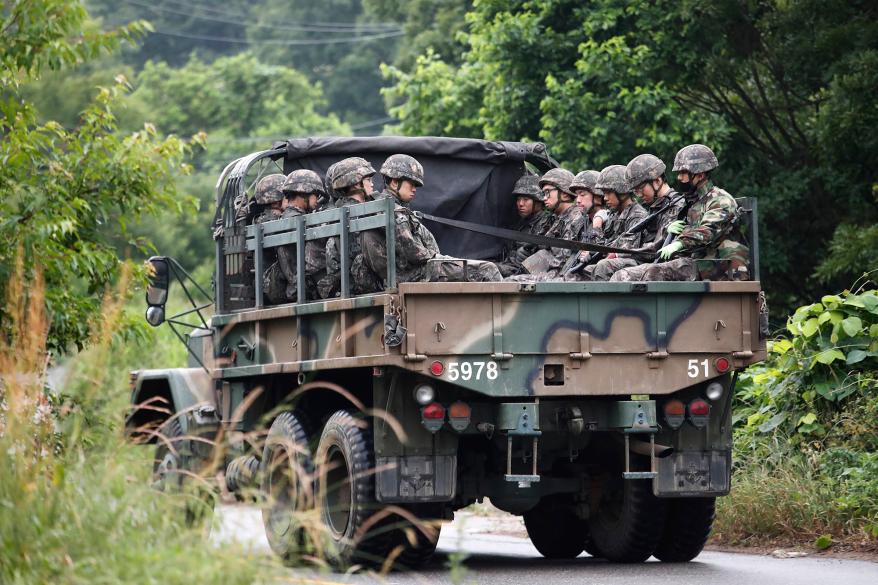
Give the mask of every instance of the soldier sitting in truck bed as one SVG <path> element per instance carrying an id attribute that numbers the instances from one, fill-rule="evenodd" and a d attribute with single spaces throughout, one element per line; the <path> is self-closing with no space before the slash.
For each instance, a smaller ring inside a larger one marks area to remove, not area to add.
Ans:
<path id="1" fill-rule="evenodd" d="M 544 207 L 542 193 L 538 185 L 539 179 L 537 175 L 525 174 L 516 183 L 511 194 L 515 197 L 516 210 L 520 218 L 514 229 L 527 234 L 542 235 L 546 232 L 552 221 L 552 216 Z M 504 277 L 520 274 L 524 270 L 522 266 L 523 261 L 538 250 L 538 246 L 534 244 L 518 242 L 510 242 L 511 245 L 508 250 L 504 261 L 497 263 L 498 268 Z"/>
<path id="2" fill-rule="evenodd" d="M 413 157 L 403 154 L 395 154 L 388 157 L 380 170 L 386 187 L 379 197 L 391 197 L 395 199 L 396 273 L 398 282 L 433 281 L 458 281 L 467 280 L 484 282 L 501 281 L 503 277 L 493 262 L 456 259 L 441 254 L 435 238 L 428 228 L 413 214 L 407 205 L 414 199 L 417 189 L 424 184 L 424 167 Z M 385 279 L 387 274 L 387 251 L 384 233 L 376 229 L 362 233 L 362 247 L 366 265 L 376 274 Z"/>
<path id="3" fill-rule="evenodd" d="M 360 157 L 349 157 L 334 164 L 327 170 L 326 183 L 334 199 L 336 208 L 357 204 L 372 200 L 374 191 L 372 180 L 375 170 L 368 161 Z M 380 279 L 365 264 L 359 238 L 353 238 L 350 244 L 351 272 L 351 294 L 365 294 L 377 292 L 383 289 Z M 340 240 L 337 236 L 327 239 L 325 251 L 326 257 L 326 275 L 316 284 L 320 298 L 332 298 L 340 295 L 341 283 L 341 263 Z"/>

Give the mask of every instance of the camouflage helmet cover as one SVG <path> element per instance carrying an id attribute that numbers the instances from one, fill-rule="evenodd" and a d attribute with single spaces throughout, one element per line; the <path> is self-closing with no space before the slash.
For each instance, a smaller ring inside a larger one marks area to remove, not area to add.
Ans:
<path id="1" fill-rule="evenodd" d="M 602 170 L 595 186 L 605 192 L 610 191 L 620 194 L 630 194 L 631 188 L 626 178 L 626 167 L 621 165 L 610 165 Z"/>
<path id="2" fill-rule="evenodd" d="M 666 167 L 665 163 L 660 159 L 654 155 L 648 153 L 639 155 L 630 161 L 626 168 L 626 179 L 629 185 L 632 189 L 648 181 L 654 180 L 660 177 L 665 173 Z"/>
<path id="3" fill-rule="evenodd" d="M 540 178 L 539 183 L 540 188 L 546 184 L 550 184 L 556 187 L 561 191 L 569 195 L 574 196 L 570 188 L 574 178 L 573 173 L 563 168 L 553 168 L 548 171 Z"/>
<path id="4" fill-rule="evenodd" d="M 366 178 L 375 174 L 375 170 L 366 159 L 359 157 L 349 157 L 331 165 L 327 173 L 327 184 L 333 191 L 342 190 L 358 184 Z"/>
<path id="5" fill-rule="evenodd" d="M 264 176 L 259 180 L 255 188 L 255 203 L 263 205 L 283 200 L 283 194 L 282 187 L 286 179 L 285 175 L 278 173 Z"/>
<path id="6" fill-rule="evenodd" d="M 602 191 L 596 188 L 596 184 L 599 176 L 599 172 L 595 170 L 586 170 L 577 174 L 570 186 L 570 190 L 580 189 L 584 189 L 589 191 L 598 196 L 602 196 Z"/>
<path id="7" fill-rule="evenodd" d="M 708 172 L 718 167 L 718 159 L 712 150 L 707 146 L 700 144 L 693 144 L 683 147 L 675 156 L 673 172 L 686 171 L 694 174 Z"/>
<path id="8" fill-rule="evenodd" d="M 393 154 L 385 160 L 380 169 L 380 174 L 391 179 L 407 179 L 413 182 L 416 186 L 421 187 L 424 183 L 424 170 L 422 165 L 413 157 L 403 154 Z"/>
<path id="9" fill-rule="evenodd" d="M 321 195 L 325 195 L 325 188 L 323 182 L 320 177 L 316 172 L 305 169 L 298 169 L 288 174 L 281 190 L 285 193 L 295 193 L 306 194 L 317 193 Z"/>
<path id="10" fill-rule="evenodd" d="M 517 180 L 512 191 L 512 195 L 518 197 L 526 197 L 538 202 L 543 202 L 543 195 L 540 189 L 538 176 L 528 173 L 527 173 Z"/>

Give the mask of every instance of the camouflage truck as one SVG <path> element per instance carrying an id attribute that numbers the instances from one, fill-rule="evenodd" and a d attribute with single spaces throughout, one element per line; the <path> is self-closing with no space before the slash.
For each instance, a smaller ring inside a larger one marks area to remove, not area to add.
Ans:
<path id="1" fill-rule="evenodd" d="M 280 556 L 293 560 L 309 545 L 305 517 L 318 518 L 331 557 L 338 565 L 383 560 L 392 553 L 402 565 L 417 566 L 434 552 L 439 531 L 422 528 L 486 497 L 499 509 L 522 516 L 533 545 L 547 558 L 571 558 L 585 552 L 617 562 L 641 562 L 652 556 L 667 562 L 688 561 L 699 554 L 712 527 L 715 498 L 730 492 L 732 396 L 737 371 L 765 357 L 764 304 L 760 290 L 754 201 L 745 203 L 741 229 L 751 240 L 753 282 L 496 282 L 397 282 L 391 258 L 384 292 L 351 297 L 348 273 L 351 259 L 343 252 L 341 294 L 330 300 L 306 298 L 304 242 L 338 236 L 343 251 L 365 230 L 383 230 L 393 258 L 393 199 L 384 199 L 251 226 L 242 220 L 256 180 L 267 173 L 306 168 L 321 172 L 346 156 L 364 156 L 377 168 L 386 156 L 399 152 L 415 155 L 425 166 L 426 182 L 412 206 L 430 214 L 492 226 L 512 224 L 512 187 L 529 165 L 540 172 L 555 166 L 544 145 L 459 139 L 382 137 L 291 140 L 231 162 L 217 182 L 216 261 L 212 316 L 202 318 L 185 338 L 191 356 L 188 368 L 133 372 L 131 432 L 157 443 L 156 480 L 166 486 L 181 473 L 197 473 L 218 460 L 229 492 L 255 487 L 265 496 L 263 516 L 269 543 Z M 298 303 L 266 306 L 261 288 L 267 249 L 295 245 L 298 262 Z M 505 244 L 487 235 L 430 224 L 444 253 L 463 258 L 496 258 Z M 154 326 L 163 323 L 170 275 L 186 276 L 174 260 L 154 257 L 155 276 L 147 293 L 147 318 Z M 208 302 L 186 312 L 201 315 Z"/>

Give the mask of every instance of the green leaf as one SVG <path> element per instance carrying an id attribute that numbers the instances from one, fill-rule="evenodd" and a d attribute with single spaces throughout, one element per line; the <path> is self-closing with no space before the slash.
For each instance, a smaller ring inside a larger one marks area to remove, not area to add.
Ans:
<path id="1" fill-rule="evenodd" d="M 842 302 L 842 298 L 837 295 L 826 295 L 821 298 L 821 303 L 828 308 L 831 305 L 836 305 Z"/>
<path id="2" fill-rule="evenodd" d="M 801 331 L 804 336 L 809 337 L 813 336 L 819 328 L 819 324 L 817 318 L 811 318 L 806 321 L 800 325 Z"/>
<path id="3" fill-rule="evenodd" d="M 858 317 L 853 317 L 853 316 L 845 319 L 841 322 L 842 328 L 849 337 L 853 337 L 860 333 L 863 328 L 862 320 Z"/>
<path id="4" fill-rule="evenodd" d="M 813 423 L 817 420 L 817 414 L 811 412 L 803 416 L 798 420 L 797 426 L 805 425 L 809 425 Z"/>
<path id="5" fill-rule="evenodd" d="M 833 325 L 840 323 L 844 318 L 844 314 L 840 311 L 834 311 L 829 311 L 830 320 Z"/>
<path id="6" fill-rule="evenodd" d="M 825 323 L 831 319 L 831 313 L 829 312 L 825 312 L 820 314 L 818 318 L 818 323 L 821 325 Z"/>
<path id="7" fill-rule="evenodd" d="M 814 360 L 817 362 L 827 365 L 832 363 L 837 360 L 845 360 L 846 356 L 841 350 L 835 349 L 828 349 L 830 350 L 822 351 L 815 355 Z"/>
<path id="8" fill-rule="evenodd" d="M 776 341 L 771 344 L 771 351 L 780 355 L 784 354 L 792 348 L 793 346 L 792 342 L 786 339 L 781 339 Z"/>
<path id="9" fill-rule="evenodd" d="M 828 534 L 823 534 L 816 539 L 814 543 L 816 548 L 820 550 L 825 550 L 832 546 L 833 543 L 832 536 Z"/>
<path id="10" fill-rule="evenodd" d="M 770 419 L 766 422 L 759 426 L 759 431 L 763 433 L 767 433 L 772 431 L 785 421 L 788 417 L 788 413 L 784 412 L 776 414 Z"/>
<path id="11" fill-rule="evenodd" d="M 878 338 L 878 324 L 872 324 L 869 329 L 869 333 L 870 337 L 877 338 Z"/>
<path id="12" fill-rule="evenodd" d="M 852 365 L 858 363 L 862 361 L 868 356 L 868 352 L 860 349 L 855 349 L 848 352 L 846 362 L 848 365 Z"/>

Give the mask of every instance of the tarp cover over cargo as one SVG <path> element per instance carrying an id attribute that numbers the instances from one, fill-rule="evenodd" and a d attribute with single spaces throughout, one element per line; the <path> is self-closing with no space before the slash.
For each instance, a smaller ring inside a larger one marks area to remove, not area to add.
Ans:
<path id="1" fill-rule="evenodd" d="M 410 208 L 439 216 L 495 226 L 509 226 L 516 221 L 514 201 L 510 194 L 516 181 L 525 171 L 525 160 L 543 172 L 557 165 L 547 153 L 544 144 L 438 137 L 335 137 L 292 139 L 274 144 L 274 148 L 286 146 L 284 173 L 300 168 L 313 170 L 324 176 L 330 165 L 346 157 L 359 156 L 368 159 L 376 170 L 389 155 L 399 153 L 414 156 L 425 168 L 425 185 L 418 189 Z M 494 257 L 502 251 L 503 243 L 492 237 L 439 225 L 429 222 L 428 226 L 436 237 L 442 252 L 448 255 L 478 259 Z M 383 190 L 383 181 L 377 173 L 374 181 L 376 192 Z"/>

